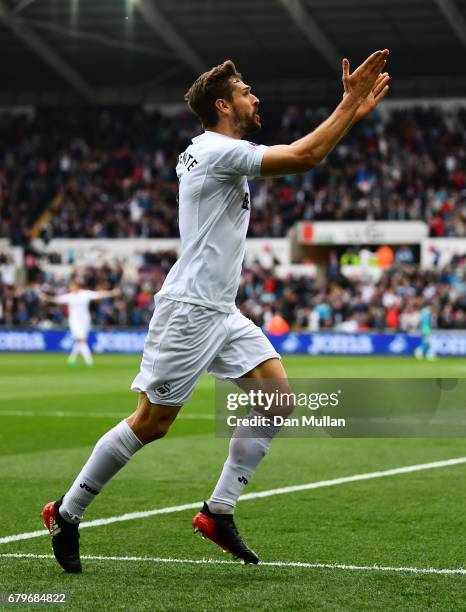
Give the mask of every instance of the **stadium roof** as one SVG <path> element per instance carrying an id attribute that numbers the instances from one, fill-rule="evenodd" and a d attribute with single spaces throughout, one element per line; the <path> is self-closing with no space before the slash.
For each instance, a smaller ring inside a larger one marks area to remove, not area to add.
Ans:
<path id="1" fill-rule="evenodd" d="M 308 100 L 314 103 L 334 100 L 339 88 L 341 57 L 348 56 L 353 67 L 374 49 L 387 47 L 391 50 L 392 97 L 466 97 L 466 0 L 0 0 L 0 44 L 2 52 L 0 104 L 62 104 L 86 101 L 90 103 L 181 102 L 183 93 L 199 72 L 228 58 L 232 58 L 261 98 L 280 100 Z"/>

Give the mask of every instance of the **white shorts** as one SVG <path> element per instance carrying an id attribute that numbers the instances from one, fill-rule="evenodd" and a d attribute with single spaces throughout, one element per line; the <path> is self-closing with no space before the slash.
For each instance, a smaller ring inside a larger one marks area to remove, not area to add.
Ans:
<path id="1" fill-rule="evenodd" d="M 196 383 L 203 373 L 207 372 L 220 379 L 237 379 L 267 359 L 280 357 L 264 334 L 261 329 L 243 315 L 238 310 L 231 315 L 196 305 L 160 297 L 155 299 L 155 307 L 146 339 L 139 373 L 134 380 L 131 387 L 132 391 L 145 392 L 151 403 L 178 406 L 187 402 L 193 393 Z"/>
<path id="2" fill-rule="evenodd" d="M 72 336 L 74 340 L 81 339 L 87 339 L 90 331 L 90 325 L 80 322 L 70 322 L 69 324 L 71 336 Z"/>

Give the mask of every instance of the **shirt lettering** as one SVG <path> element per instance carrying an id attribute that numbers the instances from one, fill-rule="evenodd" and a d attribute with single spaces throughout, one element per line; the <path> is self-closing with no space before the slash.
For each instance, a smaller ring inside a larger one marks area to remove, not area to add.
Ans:
<path id="1" fill-rule="evenodd" d="M 198 164 L 198 162 L 191 154 L 186 151 L 179 155 L 179 162 L 185 165 L 186 168 L 188 172 L 196 165 Z"/>

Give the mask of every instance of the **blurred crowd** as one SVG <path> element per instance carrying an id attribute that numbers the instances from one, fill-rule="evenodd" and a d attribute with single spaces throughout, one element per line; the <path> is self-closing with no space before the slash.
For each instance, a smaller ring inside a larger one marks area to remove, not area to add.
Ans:
<path id="1" fill-rule="evenodd" d="M 237 301 L 244 314 L 266 329 L 274 317 L 279 316 L 285 324 L 278 328 L 284 331 L 293 330 L 316 331 L 323 329 L 332 329 L 348 332 L 375 330 L 384 330 L 413 332 L 419 330 L 421 309 L 428 304 L 431 308 L 434 327 L 445 329 L 466 329 L 466 256 L 452 258 L 451 264 L 437 271 L 421 271 L 418 266 L 395 263 L 383 272 L 380 281 L 351 280 L 339 274 L 323 285 L 307 277 L 291 277 L 282 279 L 258 267 L 244 271 Z"/>
<path id="2" fill-rule="evenodd" d="M 386 329 L 393 330 L 415 331 L 419 329 L 421 307 L 430 304 L 434 326 L 443 329 L 466 329 L 466 256 L 455 256 L 448 266 L 434 271 L 421 271 L 417 265 L 396 262 L 388 269 L 384 270 L 379 281 L 351 281 L 338 273 L 324 284 L 305 276 L 288 276 L 282 279 L 272 270 L 267 270 L 256 264 L 243 270 L 237 301 L 242 312 L 267 331 L 336 329 L 349 332 Z M 153 296 L 160 288 L 166 275 L 176 259 L 176 252 L 142 253 L 136 282 L 125 281 L 124 268 L 119 264 L 78 269 L 73 276 L 87 289 L 120 289 L 118 297 L 93 303 L 92 314 L 94 324 L 100 327 L 127 326 L 145 326 L 149 322 L 153 308 Z M 44 301 L 41 295 L 56 295 L 66 291 L 71 279 L 59 280 L 52 275 L 39 272 L 35 283 L 28 286 L 10 285 L 4 281 L 0 282 L 0 326 L 37 326 L 43 328 L 66 324 L 66 312 L 64 308 Z"/>
<path id="3" fill-rule="evenodd" d="M 256 184 L 253 210 L 267 211 L 273 222 L 267 227 L 261 224 L 261 211 L 257 218 L 259 232 L 266 231 L 275 236 L 281 235 L 298 218 L 309 220 L 422 220 L 428 223 L 431 236 L 466 236 L 466 108 L 448 111 L 433 107 L 393 110 L 384 115 L 375 113 L 353 128 L 323 163 L 306 174 Z M 326 111 L 312 111 L 290 106 L 284 114 L 276 142 L 289 142 L 297 139 L 316 125 L 325 117 Z"/>
<path id="4" fill-rule="evenodd" d="M 41 235 L 46 241 L 54 237 L 177 237 L 177 181 L 175 170 L 178 155 L 201 130 L 196 119 L 187 109 L 168 116 L 139 109 L 107 110 L 89 108 L 64 111 L 41 110 L 34 116 L 18 115 L 12 116 L 0 115 L 0 136 L 4 145 L 0 151 L 0 237 L 10 237 L 15 244 L 28 244 L 32 226 L 46 206 L 57 196 L 57 210 L 41 225 Z M 251 181 L 252 198 L 250 236 L 282 237 L 296 220 L 358 220 L 362 219 L 425 220 L 432 236 L 466 236 L 466 109 L 449 110 L 433 107 L 397 110 L 371 116 L 352 130 L 321 165 L 302 175 Z M 281 111 L 272 109 L 264 113 L 264 130 L 251 138 L 267 144 L 292 142 L 311 130 L 327 116 L 328 109 L 309 109 L 293 106 Z"/>
<path id="5" fill-rule="evenodd" d="M 152 314 L 154 294 L 159 291 L 168 272 L 177 259 L 176 251 L 155 253 L 146 252 L 140 255 L 140 261 L 135 282 L 124 281 L 124 268 L 120 263 L 77 269 L 70 278 L 63 279 L 42 271 L 39 262 L 35 262 L 34 281 L 23 285 L 9 285 L 0 277 L 0 325 L 9 326 L 25 326 L 47 328 L 66 325 L 66 309 L 53 303 L 47 303 L 46 296 L 56 296 L 67 291 L 72 280 L 76 281 L 85 289 L 98 290 L 119 289 L 119 297 L 91 303 L 93 325 L 104 327 L 146 327 Z"/>

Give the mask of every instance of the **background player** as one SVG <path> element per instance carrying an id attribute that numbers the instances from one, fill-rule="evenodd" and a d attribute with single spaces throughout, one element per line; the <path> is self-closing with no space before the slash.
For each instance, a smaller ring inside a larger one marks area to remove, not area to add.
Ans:
<path id="1" fill-rule="evenodd" d="M 95 291 L 83 289 L 77 280 L 73 280 L 70 286 L 69 292 L 56 297 L 42 296 L 45 301 L 68 306 L 68 322 L 73 342 L 73 346 L 67 361 L 69 365 L 73 366 L 77 364 L 77 357 L 81 354 L 87 366 L 91 367 L 93 364 L 93 360 L 91 351 L 87 341 L 91 326 L 90 303 L 93 301 L 118 296 L 118 290 L 102 291 Z"/>
<path id="2" fill-rule="evenodd" d="M 51 534 L 54 553 L 61 566 L 68 572 L 81 572 L 78 526 L 88 506 L 105 485 L 142 446 L 165 435 L 185 402 L 190 398 L 199 377 L 206 371 L 220 378 L 241 381 L 244 376 L 265 385 L 272 379 L 282 392 L 289 391 L 285 372 L 278 355 L 265 335 L 235 307 L 250 211 L 250 196 L 246 176 L 280 176 L 307 171 L 323 160 L 355 122 L 367 115 L 388 92 L 388 73 L 382 73 L 388 54 L 388 50 L 375 52 L 351 75 L 348 60 L 343 60 L 344 97 L 332 115 L 311 133 L 289 145 L 259 146 L 241 139 L 249 132 L 260 127 L 259 102 L 230 60 L 200 76 L 187 93 L 188 103 L 201 120 L 205 129 L 180 157 L 177 172 L 180 179 L 179 216 L 181 254 L 156 297 L 156 304 L 146 340 L 140 371 L 131 388 L 141 393 L 136 412 L 99 439 L 91 456 L 64 497 L 45 506 L 41 514 Z M 278 431 L 274 426 L 239 426 L 232 436 L 228 456 L 217 484 L 208 502 L 193 520 L 194 526 L 226 551 L 248 563 L 257 563 L 259 559 L 240 537 L 232 518 L 236 503 Z"/>
<path id="3" fill-rule="evenodd" d="M 433 350 L 431 342 L 432 324 L 432 315 L 431 306 L 426 303 L 420 312 L 420 329 L 422 337 L 421 345 L 415 350 L 415 357 L 420 360 L 424 358 L 430 361 L 435 360 L 435 354 Z"/>

